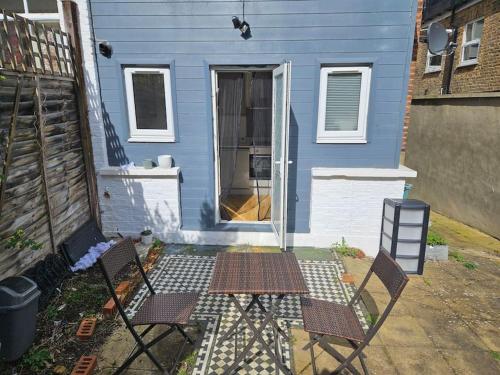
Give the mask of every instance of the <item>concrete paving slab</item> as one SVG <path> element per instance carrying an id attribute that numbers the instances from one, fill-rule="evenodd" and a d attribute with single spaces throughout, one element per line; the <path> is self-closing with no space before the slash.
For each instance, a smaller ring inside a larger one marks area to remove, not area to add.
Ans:
<path id="1" fill-rule="evenodd" d="M 443 350 L 442 354 L 447 363 L 452 367 L 455 374 L 459 375 L 482 374 L 492 374 L 490 375 L 500 374 L 500 362 L 493 359 L 491 353 L 487 351 L 454 350 Z"/>
<path id="2" fill-rule="evenodd" d="M 416 319 L 419 324 L 424 330 L 433 343 L 436 348 L 449 349 L 453 349 L 486 350 L 488 349 L 487 345 L 480 340 L 478 335 L 470 328 L 470 326 L 461 319 L 445 319 L 437 317 L 432 320 L 421 318 Z"/>
<path id="3" fill-rule="evenodd" d="M 426 374 L 453 375 L 454 371 L 448 364 L 441 353 L 434 348 L 431 347 L 427 348 L 423 347 L 417 348 L 393 347 L 387 347 L 388 354 L 397 369 L 399 374 Z"/>
<path id="4" fill-rule="evenodd" d="M 432 342 L 416 318 L 409 316 L 391 316 L 384 323 L 379 332 L 382 343 L 387 346 L 410 347 L 427 347 L 432 346 Z"/>
<path id="5" fill-rule="evenodd" d="M 483 321 L 479 320 L 469 321 L 467 320 L 465 321 L 480 339 L 487 347 L 491 351 L 500 352 L 500 324 L 497 322 Z"/>

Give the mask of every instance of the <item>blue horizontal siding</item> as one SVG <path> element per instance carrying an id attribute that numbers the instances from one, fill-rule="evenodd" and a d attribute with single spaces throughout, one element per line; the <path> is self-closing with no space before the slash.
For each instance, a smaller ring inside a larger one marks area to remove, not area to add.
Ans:
<path id="1" fill-rule="evenodd" d="M 229 232 L 241 229 L 237 226 L 214 227 L 214 175 L 212 113 L 210 94 L 209 64 L 277 64 L 286 59 L 292 61 L 291 99 L 290 158 L 296 162 L 291 165 L 289 187 L 289 231 L 307 232 L 309 228 L 311 173 L 312 167 L 369 167 L 392 168 L 398 165 L 403 116 L 414 27 L 416 0 L 247 0 L 245 16 L 252 28 L 253 37 L 245 42 L 232 27 L 231 16 L 241 14 L 241 0 L 119 0 L 91 0 L 96 39 L 109 41 L 113 47 L 113 58 L 98 57 L 109 157 L 111 165 L 133 160 L 139 166 L 145 158 L 155 158 L 160 154 L 172 154 L 175 165 L 181 167 L 182 229 L 225 230 Z M 367 144 L 319 144 L 315 143 L 319 84 L 319 71 L 321 63 L 373 63 Z M 122 72 L 122 65 L 171 65 L 172 75 L 176 143 L 127 143 L 129 132 Z M 270 230 L 265 226 L 246 226 L 255 230 Z"/>

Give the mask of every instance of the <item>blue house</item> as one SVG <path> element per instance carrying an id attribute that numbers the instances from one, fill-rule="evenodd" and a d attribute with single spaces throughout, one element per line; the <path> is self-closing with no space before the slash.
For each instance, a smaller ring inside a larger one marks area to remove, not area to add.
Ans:
<path id="1" fill-rule="evenodd" d="M 402 198 L 406 177 L 416 177 L 416 172 L 399 165 L 403 120 L 414 34 L 417 0 L 234 0 L 134 1 L 80 0 L 79 4 L 89 93 L 90 115 L 103 225 L 105 232 L 135 235 L 149 227 L 157 237 L 171 242 L 207 244 L 247 244 L 281 246 L 328 246 L 342 239 L 372 255 L 378 251 L 383 198 Z"/>

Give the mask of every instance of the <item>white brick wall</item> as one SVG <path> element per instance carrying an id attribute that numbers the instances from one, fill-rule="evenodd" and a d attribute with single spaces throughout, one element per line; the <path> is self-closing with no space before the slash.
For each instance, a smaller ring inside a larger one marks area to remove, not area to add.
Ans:
<path id="1" fill-rule="evenodd" d="M 404 189 L 404 179 L 375 178 L 375 179 L 341 177 L 324 179 L 314 178 L 312 182 L 311 203 L 311 236 L 316 246 L 330 246 L 344 237 L 348 244 L 360 248 L 368 255 L 374 255 L 378 252 L 382 210 L 384 198 L 402 198 Z"/>
<path id="2" fill-rule="evenodd" d="M 151 171 L 138 168 L 128 172 L 120 172 L 118 167 L 101 169 L 99 178 L 101 186 L 101 204 L 103 229 L 106 234 L 113 234 L 119 232 L 123 235 L 137 236 L 145 228 L 152 229 L 155 236 L 168 242 L 223 245 L 242 244 L 275 246 L 276 242 L 273 233 L 266 232 L 188 231 L 181 230 L 180 194 L 178 176 L 179 169 L 174 167 L 170 173 L 156 168 Z M 335 168 L 331 174 L 323 169 L 317 174 L 313 169 L 311 201 L 310 233 L 288 233 L 288 246 L 302 246 L 329 247 L 343 237 L 349 245 L 361 248 L 367 255 L 374 256 L 378 252 L 383 198 L 399 198 L 403 196 L 405 177 L 413 177 L 415 173 L 406 169 L 380 170 L 371 170 L 359 176 L 360 169 L 342 170 L 341 174 Z"/>
<path id="3" fill-rule="evenodd" d="M 97 170 L 108 165 L 106 149 L 106 141 L 102 117 L 101 104 L 99 92 L 99 85 L 97 77 L 93 44 L 93 36 L 91 30 L 90 14 L 88 8 L 88 0 L 73 0 L 78 4 L 79 12 L 80 29 L 82 40 L 84 66 L 85 82 L 87 91 L 88 107 L 89 111 L 88 115 L 91 133 L 95 166 Z"/>
<path id="4" fill-rule="evenodd" d="M 180 215 L 179 183 L 178 176 L 134 176 L 100 175 L 102 195 L 101 204 L 103 231 L 107 234 L 121 233 L 123 235 L 137 236 L 143 230 L 147 228 L 152 230 L 155 235 L 161 238 L 166 238 L 179 230 L 181 220 Z M 103 196 L 109 194 L 109 199 Z"/>

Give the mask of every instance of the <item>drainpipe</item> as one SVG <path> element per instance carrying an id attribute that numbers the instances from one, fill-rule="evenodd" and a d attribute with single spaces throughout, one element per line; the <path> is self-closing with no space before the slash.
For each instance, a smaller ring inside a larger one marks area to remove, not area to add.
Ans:
<path id="1" fill-rule="evenodd" d="M 451 94 L 451 89 L 450 91 L 452 77 L 453 73 L 453 69 L 455 53 L 456 48 L 453 48 L 452 50 L 446 58 L 445 69 L 441 91 L 441 94 Z M 458 36 L 458 28 L 455 24 L 455 15 L 457 6 L 456 4 L 456 0 L 452 0 L 452 12 L 450 18 L 450 26 L 453 30 L 452 35 L 452 41 L 453 45 L 456 45 Z"/>

